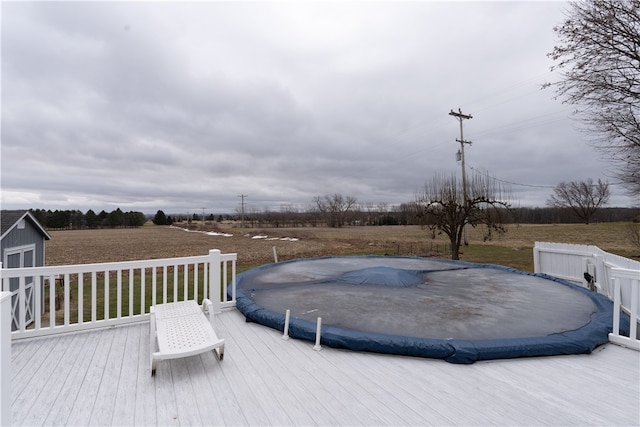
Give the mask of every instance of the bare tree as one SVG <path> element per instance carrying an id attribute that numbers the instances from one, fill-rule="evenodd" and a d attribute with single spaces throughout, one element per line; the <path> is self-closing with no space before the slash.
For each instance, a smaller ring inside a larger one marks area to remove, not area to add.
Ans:
<path id="1" fill-rule="evenodd" d="M 464 189 L 454 173 L 450 176 L 436 175 L 425 184 L 424 193 L 419 195 L 417 203 L 421 205 L 426 221 L 434 236 L 436 230 L 443 232 L 449 237 L 451 245 L 451 257 L 454 261 L 459 259 L 459 251 L 462 241 L 464 228 L 467 224 L 473 227 L 482 224 L 487 225 L 487 233 L 484 239 L 490 239 L 493 232 L 503 233 L 507 230 L 503 227 L 503 216 L 510 206 L 509 198 L 510 192 L 509 188 L 502 186 L 486 174 L 475 173 L 467 182 L 467 196 L 465 201 Z"/>
<path id="2" fill-rule="evenodd" d="M 357 202 L 356 198 L 351 196 L 344 196 L 340 194 L 335 194 L 331 196 L 325 195 L 324 197 L 318 196 L 313 200 L 319 210 L 325 218 L 327 225 L 331 227 L 341 227 L 348 222 L 348 215 L 355 206 Z"/>
<path id="3" fill-rule="evenodd" d="M 564 208 L 569 208 L 576 216 L 584 221 L 588 224 L 591 218 L 601 206 L 607 205 L 610 195 L 609 184 L 600 180 L 594 185 L 592 178 L 585 181 L 573 181 L 568 183 L 562 182 L 556 186 L 553 193 L 547 201 L 547 205 L 551 207 Z"/>
<path id="4" fill-rule="evenodd" d="M 561 81 L 551 84 L 556 87 L 556 94 L 566 102 L 576 106 L 578 115 L 588 131 L 600 137 L 595 144 L 616 166 L 616 176 L 625 186 L 631 195 L 640 196 L 640 0 L 592 0 L 592 1 L 570 1 L 565 21 L 553 29 L 561 41 L 549 55 L 558 64 L 551 68 L 561 71 Z"/>

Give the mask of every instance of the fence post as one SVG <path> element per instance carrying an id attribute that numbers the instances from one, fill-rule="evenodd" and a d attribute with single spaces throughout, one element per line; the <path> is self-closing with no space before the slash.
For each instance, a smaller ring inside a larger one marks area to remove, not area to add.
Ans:
<path id="1" fill-rule="evenodd" d="M 209 299 L 212 301 L 215 311 L 219 311 L 221 308 L 221 277 L 220 279 L 221 271 L 221 252 L 217 249 L 213 249 L 209 251 L 209 262 L 210 266 L 209 271 Z"/>
<path id="2" fill-rule="evenodd" d="M 0 425 L 7 426 L 11 424 L 11 376 L 10 372 L 11 368 L 11 292 L 0 292 Z"/>
<path id="3" fill-rule="evenodd" d="M 541 273 L 540 258 L 540 249 L 538 245 L 538 242 L 535 242 L 535 245 L 533 249 L 534 269 L 534 273 Z"/>
<path id="4" fill-rule="evenodd" d="M 598 292 L 603 294 L 609 298 L 613 300 L 613 290 L 608 271 L 605 271 L 605 260 L 603 255 L 599 254 L 594 254 L 593 258 L 595 262 L 595 274 L 596 282 L 595 280 L 596 289 L 598 289 Z"/>
<path id="5" fill-rule="evenodd" d="M 612 331 L 613 335 L 618 336 L 619 334 L 621 299 L 620 279 L 616 278 L 613 278 L 613 300 L 614 304 L 613 313 L 613 324 Z"/>

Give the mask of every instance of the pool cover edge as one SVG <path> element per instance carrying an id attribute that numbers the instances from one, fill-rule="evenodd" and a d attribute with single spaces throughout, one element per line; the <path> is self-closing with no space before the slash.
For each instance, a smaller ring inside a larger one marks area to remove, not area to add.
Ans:
<path id="1" fill-rule="evenodd" d="M 598 346 L 608 342 L 608 334 L 612 331 L 613 317 L 613 303 L 606 297 L 561 279 L 544 274 L 526 272 L 504 266 L 437 259 L 437 261 L 475 268 L 488 268 L 547 279 L 569 287 L 588 296 L 597 307 L 597 311 L 589 323 L 578 329 L 557 334 L 536 337 L 481 340 L 435 339 L 363 332 L 331 326 L 322 326 L 321 343 L 334 348 L 418 357 L 443 359 L 450 363 L 470 364 L 476 361 L 541 356 L 586 354 L 590 353 Z M 241 289 L 236 290 L 236 306 L 246 319 L 280 331 L 284 329 L 285 316 L 259 306 Z M 315 342 L 316 324 L 302 319 L 290 318 L 289 337 Z M 628 317 L 621 315 L 621 331 L 628 334 L 629 326 Z M 249 270 L 253 272 L 274 265 L 268 264 Z M 320 258 L 288 260 L 284 262 L 308 261 Z M 237 277 L 237 283 L 241 282 L 243 273 Z M 322 257 L 326 258 L 355 258 L 353 257 Z"/>

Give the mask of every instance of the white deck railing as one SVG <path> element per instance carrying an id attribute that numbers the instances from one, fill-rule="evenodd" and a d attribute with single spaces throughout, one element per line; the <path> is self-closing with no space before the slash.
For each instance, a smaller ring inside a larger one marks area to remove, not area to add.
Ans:
<path id="1" fill-rule="evenodd" d="M 17 339 L 149 320 L 149 306 L 156 304 L 191 299 L 199 302 L 204 298 L 209 298 L 215 305 L 214 310 L 235 305 L 236 267 L 237 254 L 221 254 L 219 250 L 211 250 L 208 255 L 165 259 L 59 266 L 0 269 L 1 290 L 11 292 L 11 310 L 12 339 Z M 231 285 L 231 298 L 227 297 L 227 287 Z"/>
<path id="2" fill-rule="evenodd" d="M 558 243 L 536 242 L 534 249 L 534 272 L 547 274 L 567 280 L 605 295 L 614 301 L 614 324 L 618 325 L 620 309 L 631 317 L 631 332 L 629 337 L 619 339 L 619 329 L 610 336 L 610 341 L 640 350 L 640 341 L 637 334 L 637 326 L 640 321 L 640 314 L 638 310 L 640 303 L 640 293 L 638 289 L 640 277 L 640 262 L 606 252 L 596 246 Z"/>
<path id="3" fill-rule="evenodd" d="M 11 342 L 10 330 L 8 326 L 11 317 L 11 294 L 8 292 L 0 292 L 0 385 L 0 425 L 7 426 L 11 423 Z"/>
<path id="4" fill-rule="evenodd" d="M 620 335 L 620 328 L 619 317 L 614 314 L 620 313 L 622 301 L 622 288 L 625 282 L 630 284 L 630 297 L 631 301 L 629 311 L 630 319 L 640 319 L 639 314 L 639 305 L 640 271 L 636 270 L 616 268 L 611 268 L 610 273 L 614 288 L 614 309 L 613 330 L 609 337 L 609 341 L 624 346 L 640 350 L 640 340 L 638 340 L 637 330 L 638 322 L 630 322 L 630 331 L 629 336 Z"/>

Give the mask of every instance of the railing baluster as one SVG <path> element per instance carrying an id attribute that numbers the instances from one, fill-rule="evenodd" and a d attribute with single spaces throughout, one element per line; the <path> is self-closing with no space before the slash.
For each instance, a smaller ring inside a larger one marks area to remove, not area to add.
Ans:
<path id="1" fill-rule="evenodd" d="M 637 279 L 631 281 L 631 293 L 630 328 L 630 339 L 637 339 L 638 312 L 639 309 L 638 304 L 638 289 L 640 285 L 640 281 Z"/>
<path id="2" fill-rule="evenodd" d="M 41 276 L 34 276 L 34 286 L 35 286 L 33 298 L 34 298 L 34 309 L 35 325 L 35 329 L 41 329 L 41 320 L 43 311 L 41 305 L 42 307 L 42 293 L 44 285 L 44 278 Z"/>
<path id="3" fill-rule="evenodd" d="M 97 309 L 97 275 L 94 270 L 91 274 L 91 321 L 94 322 L 96 321 Z"/>
<path id="4" fill-rule="evenodd" d="M 156 304 L 157 284 L 157 268 L 154 266 L 152 270 L 152 299 L 151 306 L 157 305 Z"/>
<path id="5" fill-rule="evenodd" d="M 208 295 L 210 295 L 208 290 L 209 288 L 208 262 L 204 262 L 203 265 L 203 293 L 202 297 L 206 299 Z"/>
<path id="6" fill-rule="evenodd" d="M 70 291 L 70 274 L 66 273 L 64 276 L 64 325 L 69 327 L 70 319 L 70 302 L 71 298 Z"/>
<path id="7" fill-rule="evenodd" d="M 199 276 L 198 271 L 200 263 L 194 263 L 194 268 L 193 266 L 194 272 L 194 276 L 193 274 L 194 280 L 194 300 L 198 302 L 199 290 Z"/>
<path id="8" fill-rule="evenodd" d="M 140 295 L 140 313 L 141 315 L 145 314 L 146 310 L 145 309 L 145 298 L 146 294 L 145 289 L 146 268 L 141 268 Z"/>
<path id="9" fill-rule="evenodd" d="M 223 261 L 222 264 L 222 289 L 223 289 L 221 298 L 223 302 L 227 302 L 227 265 L 228 265 L 227 261 Z"/>
<path id="10" fill-rule="evenodd" d="M 163 267 L 163 303 L 167 303 L 167 267 L 165 264 Z"/>
<path id="11" fill-rule="evenodd" d="M 178 300 L 178 265 L 174 263 L 173 268 L 173 302 L 179 301 Z"/>
<path id="12" fill-rule="evenodd" d="M 109 306 L 109 300 L 110 270 L 105 270 L 104 275 L 105 275 L 104 282 L 104 312 L 103 319 L 107 321 L 110 317 Z"/>
<path id="13" fill-rule="evenodd" d="M 51 274 L 49 277 L 49 327 L 51 328 L 55 327 L 56 320 L 55 315 L 56 307 L 55 307 L 57 287 L 55 275 Z"/>
<path id="14" fill-rule="evenodd" d="M 116 293 L 117 291 L 116 314 L 116 318 L 120 320 L 122 313 L 121 307 L 122 309 L 122 271 L 121 269 L 117 269 L 117 285 L 116 283 L 117 288 Z"/>
<path id="15" fill-rule="evenodd" d="M 184 264 L 183 267 L 183 301 L 185 301 L 189 299 L 188 294 L 189 290 L 188 281 L 188 264 Z"/>
<path id="16" fill-rule="evenodd" d="M 78 324 L 83 324 L 84 316 L 84 310 L 83 303 L 84 295 L 83 291 L 84 283 L 84 273 L 78 273 L 78 279 L 77 284 L 78 288 L 77 293 L 78 318 Z"/>
<path id="17" fill-rule="evenodd" d="M 134 276 L 134 271 L 133 269 L 129 269 L 129 307 L 128 316 L 133 316 L 134 313 L 133 309 L 134 305 L 134 299 L 133 301 L 134 293 L 134 280 L 133 282 Z"/>
<path id="18" fill-rule="evenodd" d="M 18 302 L 18 309 L 19 313 L 18 320 L 19 325 L 18 326 L 20 331 L 24 331 L 26 328 L 26 309 L 25 311 L 26 303 L 26 277 L 20 277 L 19 281 Z"/>

